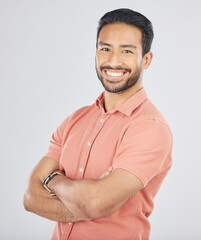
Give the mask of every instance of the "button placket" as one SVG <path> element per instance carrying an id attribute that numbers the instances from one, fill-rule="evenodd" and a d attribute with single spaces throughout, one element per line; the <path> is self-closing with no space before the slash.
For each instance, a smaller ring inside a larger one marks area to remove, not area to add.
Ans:
<path id="1" fill-rule="evenodd" d="M 80 161 L 80 166 L 83 166 L 79 168 L 79 175 L 83 177 L 82 178 L 84 177 L 84 173 L 87 166 L 88 161 L 92 145 L 94 140 L 99 133 L 103 127 L 104 126 L 103 122 L 104 123 L 108 120 L 110 116 L 106 115 L 106 116 L 101 115 L 103 116 L 99 116 L 99 119 L 97 119 L 97 123 L 91 134 L 91 135 L 87 136 L 89 137 L 87 142 L 86 143 L 87 147 L 85 149 L 85 153 L 82 153 L 86 156 L 86 160 L 81 162 Z"/>

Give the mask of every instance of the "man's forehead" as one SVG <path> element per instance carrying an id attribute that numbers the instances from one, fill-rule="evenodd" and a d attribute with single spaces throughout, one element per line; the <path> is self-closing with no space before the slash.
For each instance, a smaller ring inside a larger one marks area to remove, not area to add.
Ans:
<path id="1" fill-rule="evenodd" d="M 113 31 L 117 30 L 117 31 L 121 30 L 130 31 L 128 30 L 133 31 L 141 33 L 141 29 L 133 25 L 125 23 L 119 22 L 114 22 L 116 23 L 112 23 L 104 25 L 101 30 L 100 33 L 101 35 L 101 32 L 107 31 L 109 28 L 109 31 Z"/>
<path id="2" fill-rule="evenodd" d="M 135 45 L 136 42 L 141 42 L 142 36 L 141 30 L 138 28 L 134 26 L 122 23 L 114 23 L 112 24 L 108 24 L 104 26 L 101 30 L 98 38 L 98 42 L 103 42 L 111 44 L 113 41 L 118 42 L 122 45 L 129 45 L 127 44 Z"/>

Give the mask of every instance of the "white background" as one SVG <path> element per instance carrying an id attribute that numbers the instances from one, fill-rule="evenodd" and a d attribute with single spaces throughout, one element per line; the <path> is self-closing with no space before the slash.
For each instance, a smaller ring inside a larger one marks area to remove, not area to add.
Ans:
<path id="1" fill-rule="evenodd" d="M 4 240 L 43 240 L 50 239 L 54 226 L 53 222 L 27 212 L 23 209 L 22 200 L 26 181 L 31 171 L 46 151 L 52 133 L 63 120 L 75 110 L 85 105 L 92 104 L 103 89 L 96 76 L 94 64 L 96 33 L 99 18 L 106 12 L 121 7 L 127 7 L 139 11 L 152 21 L 155 32 L 155 37 L 152 49 L 154 54 L 154 58 L 151 67 L 144 72 L 144 85 L 149 97 L 165 116 L 171 127 L 174 135 L 173 166 L 162 186 L 155 200 L 155 208 L 150 218 L 152 228 L 150 240 L 194 240 L 201 239 L 201 183 L 200 171 L 201 167 L 200 141 L 201 105 L 200 89 L 201 85 L 201 1 L 171 0 L 167 1 L 147 0 L 83 1 L 21 0 L 0 0 L 0 101 L 2 114 L 0 120 L 1 132 L 0 147 L 2 145 L 0 181 L 1 185 L 0 222 L 0 238 Z"/>

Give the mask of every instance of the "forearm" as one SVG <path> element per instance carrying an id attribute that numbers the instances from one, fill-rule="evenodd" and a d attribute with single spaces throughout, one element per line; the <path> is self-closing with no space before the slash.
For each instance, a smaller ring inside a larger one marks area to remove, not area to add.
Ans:
<path id="1" fill-rule="evenodd" d="M 119 195 L 118 190 L 116 192 L 113 196 L 111 194 L 111 188 L 106 186 L 105 182 L 100 182 L 99 180 L 87 179 L 77 180 L 73 180 L 67 177 L 58 175 L 52 179 L 48 185 L 50 188 L 64 204 L 72 213 L 75 218 L 79 220 L 86 220 L 104 217 L 110 215 L 115 212 L 118 208 L 122 206 L 125 201 L 114 199 L 115 195 Z"/>
<path id="2" fill-rule="evenodd" d="M 24 195 L 24 206 L 27 211 L 30 211 L 42 217 L 44 217 L 50 220 L 61 222 L 69 222 L 76 221 L 75 217 L 74 219 L 72 215 L 72 214 L 56 196 L 52 196 L 44 189 L 40 180 L 33 180 L 28 186 Z"/>
<path id="3" fill-rule="evenodd" d="M 48 185 L 50 188 L 71 212 L 76 219 L 81 220 L 91 219 L 103 217 L 113 214 L 116 211 L 133 195 L 142 188 L 142 184 L 140 180 L 131 173 L 125 170 L 121 169 L 117 169 L 111 173 L 104 178 L 95 180 L 91 179 L 73 180 L 65 176 L 60 176 L 58 175 L 53 178 Z"/>
<path id="4" fill-rule="evenodd" d="M 94 200 L 97 199 L 95 195 L 96 190 L 95 192 L 94 184 L 95 180 L 88 179 L 80 180 L 73 180 L 69 178 L 62 176 L 56 176 L 56 177 L 52 179 L 48 185 L 50 188 L 63 203 L 72 213 L 74 217 L 80 221 L 83 220 L 90 220 L 88 219 L 96 218 L 95 211 L 94 206 L 95 208 Z M 89 189 L 93 189 L 93 191 L 89 191 Z M 87 184 L 87 189 L 86 187 Z"/>

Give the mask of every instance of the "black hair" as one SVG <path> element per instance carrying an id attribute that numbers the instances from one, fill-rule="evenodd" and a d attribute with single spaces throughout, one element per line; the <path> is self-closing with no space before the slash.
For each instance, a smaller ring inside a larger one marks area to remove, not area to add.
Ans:
<path id="1" fill-rule="evenodd" d="M 143 15 L 138 12 L 125 8 L 120 8 L 122 9 L 118 9 L 108 12 L 100 19 L 97 31 L 97 45 L 98 43 L 98 39 L 101 29 L 106 25 L 116 23 L 123 23 L 134 26 L 141 30 L 142 36 L 142 40 L 143 56 L 148 52 L 150 51 L 152 42 L 154 35 L 152 24 L 149 19 L 148 19 Z"/>

